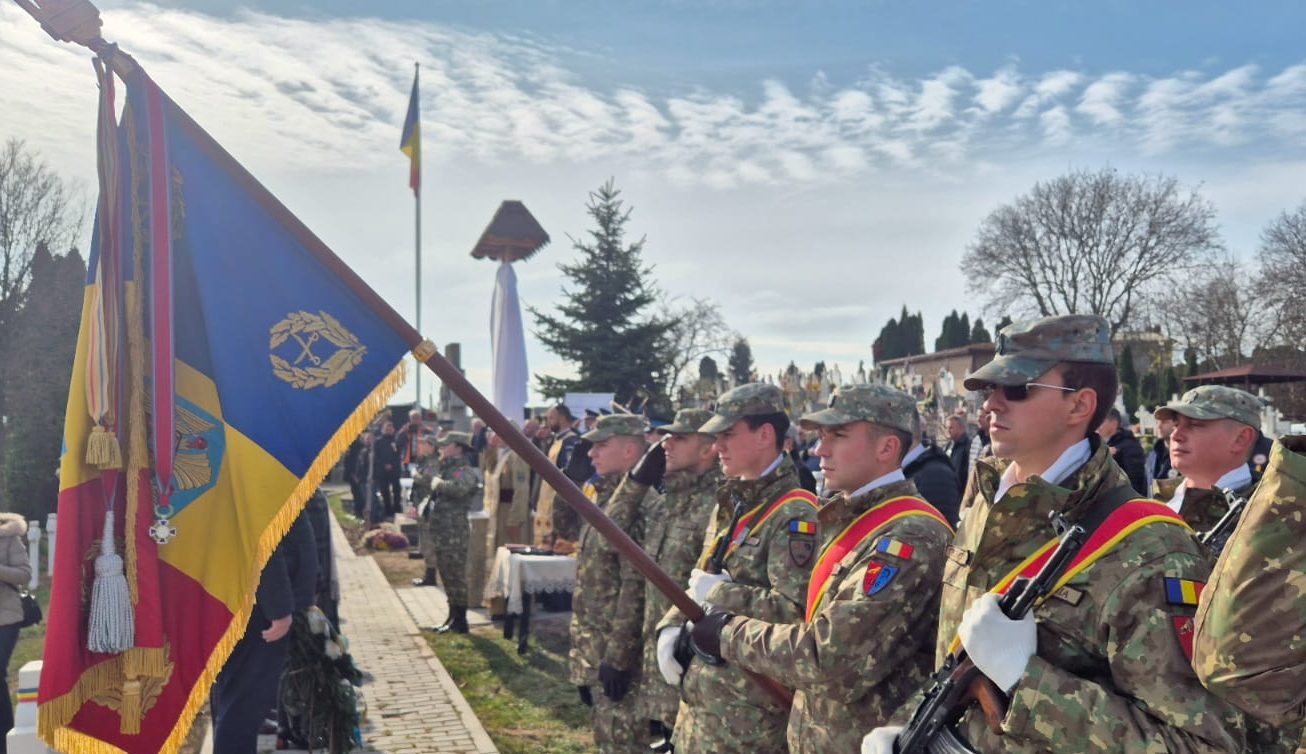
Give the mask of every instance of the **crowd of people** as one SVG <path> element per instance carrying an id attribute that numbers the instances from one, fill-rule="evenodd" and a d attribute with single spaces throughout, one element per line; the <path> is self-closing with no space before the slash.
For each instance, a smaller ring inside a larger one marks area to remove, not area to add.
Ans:
<path id="1" fill-rule="evenodd" d="M 426 584 L 444 583 L 452 611 L 442 630 L 466 631 L 467 512 L 481 505 L 491 514 L 493 544 L 531 543 L 579 558 L 571 621 L 570 679 L 591 715 L 600 752 L 861 752 L 892 754 L 921 744 L 915 712 L 937 672 L 968 657 L 997 704 L 959 703 L 934 743 L 912 751 L 1074 751 L 1295 752 L 1306 724 L 1306 677 L 1301 666 L 1306 620 L 1302 574 L 1304 464 L 1291 437 L 1269 454 L 1256 397 L 1234 388 L 1203 385 L 1156 410 L 1156 435 L 1147 449 L 1114 406 L 1118 382 L 1108 324 L 1099 317 L 1072 315 L 1015 323 L 1004 330 L 996 358 L 964 380 L 966 389 L 984 398 L 974 419 L 960 411 L 943 419 L 937 443 L 924 429 L 915 398 L 873 380 L 836 389 L 827 407 L 790 418 L 781 388 L 761 382 L 737 386 L 709 409 L 684 408 L 669 423 L 627 413 L 575 415 L 561 403 L 523 425 L 523 433 L 703 608 L 703 615 L 685 615 L 480 421 L 467 433 L 424 428 L 418 412 L 399 433 L 387 422 L 361 439 L 347 464 L 351 484 L 373 478 L 382 516 L 393 511 L 384 491 L 392 470 L 414 462 L 414 500 L 422 506 Z M 1034 577 L 1071 523 L 1084 529 L 1080 552 L 1029 610 L 1015 614 L 1003 597 L 1011 582 Z M 1245 505 L 1244 524 L 1229 524 Z"/>

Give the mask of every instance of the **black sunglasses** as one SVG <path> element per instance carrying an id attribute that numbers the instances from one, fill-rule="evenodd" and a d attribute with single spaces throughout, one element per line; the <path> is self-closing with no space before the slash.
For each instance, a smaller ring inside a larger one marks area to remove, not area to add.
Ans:
<path id="1" fill-rule="evenodd" d="M 1069 392 L 1077 392 L 1077 388 L 1033 382 L 1015 385 L 990 385 L 978 391 L 986 401 L 994 392 L 1001 392 L 1005 400 L 1012 402 L 1020 402 L 1026 400 L 1029 396 L 1029 390 L 1033 387 L 1039 387 Z"/>

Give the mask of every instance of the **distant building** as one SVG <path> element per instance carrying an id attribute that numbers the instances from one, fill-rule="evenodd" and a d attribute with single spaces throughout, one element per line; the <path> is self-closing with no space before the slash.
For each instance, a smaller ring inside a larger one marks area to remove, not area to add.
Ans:
<path id="1" fill-rule="evenodd" d="M 965 393 L 962 383 L 966 377 L 994 358 L 995 348 L 994 343 L 975 343 L 932 353 L 901 357 L 882 361 L 876 365 L 882 381 L 922 398 L 943 373 L 950 376 L 950 385 L 954 394 Z"/>

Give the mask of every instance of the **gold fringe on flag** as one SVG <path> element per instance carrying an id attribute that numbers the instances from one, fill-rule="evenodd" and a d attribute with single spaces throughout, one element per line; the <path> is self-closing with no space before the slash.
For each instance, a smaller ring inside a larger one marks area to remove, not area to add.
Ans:
<path id="1" fill-rule="evenodd" d="M 259 538 L 248 582 L 255 585 L 266 563 L 309 499 L 352 442 L 387 404 L 406 379 L 405 364 L 401 361 L 359 405 L 326 444 Z M 83 705 L 109 689 L 120 688 L 128 675 L 126 658 L 143 651 L 138 648 L 88 669 L 70 693 L 42 704 L 38 730 L 40 738 L 58 751 L 68 754 L 126 754 L 119 748 L 66 727 Z M 160 754 L 176 754 L 185 739 L 198 712 L 208 699 L 211 686 L 245 631 L 254 603 L 254 593 L 251 589 L 215 647 L 193 687 L 178 720 L 160 750 Z M 167 661 L 166 646 L 153 657 L 145 653 L 131 660 L 145 675 L 166 674 L 165 685 L 170 679 L 172 664 Z"/>
<path id="2" fill-rule="evenodd" d="M 102 426 L 96 425 L 88 438 L 87 445 L 86 464 L 104 469 L 122 469 L 122 455 L 116 434 Z"/>

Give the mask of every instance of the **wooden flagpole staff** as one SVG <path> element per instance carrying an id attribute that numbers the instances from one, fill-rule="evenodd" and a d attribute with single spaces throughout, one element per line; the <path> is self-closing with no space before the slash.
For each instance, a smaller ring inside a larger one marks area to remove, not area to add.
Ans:
<path id="1" fill-rule="evenodd" d="M 376 315 L 404 339 L 415 357 L 424 363 L 515 452 L 519 454 L 564 501 L 623 555 L 632 565 L 692 621 L 703 619 L 705 612 L 657 563 L 608 517 L 510 421 L 466 379 L 459 369 L 442 356 L 432 342 L 426 339 L 337 256 L 192 119 L 178 107 L 178 113 L 186 127 L 202 137 L 199 141 L 220 160 L 243 187 L 277 210 L 278 216 L 323 266 L 337 275 Z M 125 77 L 137 71 L 136 61 L 102 38 L 99 10 L 87 0 L 15 0 L 54 40 L 77 43 L 101 55 L 116 74 Z M 785 706 L 792 704 L 792 693 L 774 679 L 749 672 L 750 676 Z"/>

